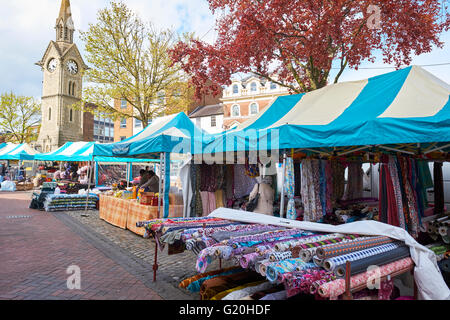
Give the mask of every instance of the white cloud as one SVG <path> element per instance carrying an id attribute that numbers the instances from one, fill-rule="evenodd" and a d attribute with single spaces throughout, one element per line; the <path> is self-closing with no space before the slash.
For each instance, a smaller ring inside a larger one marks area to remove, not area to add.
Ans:
<path id="1" fill-rule="evenodd" d="M 2 40 L 0 44 L 0 72 L 2 76 L 0 80 L 0 91 L 13 91 L 19 94 L 40 97 L 42 89 L 42 71 L 34 63 L 40 60 L 50 40 L 54 40 L 55 36 L 54 26 L 59 12 L 61 0 L 0 0 L 0 6 L 2 10 L 2 19 L 0 19 L 0 32 Z M 157 28 L 172 28 L 176 30 L 194 32 L 199 35 L 205 34 L 214 24 L 214 18 L 209 9 L 206 0 L 153 0 L 149 1 L 143 0 L 126 0 L 125 3 L 145 21 L 151 21 Z M 76 29 L 86 31 L 90 23 L 96 23 L 97 11 L 108 6 L 110 0 L 71 0 L 71 6 L 72 14 Z M 75 41 L 83 54 L 83 45 L 79 38 L 79 32 L 76 33 Z M 210 32 L 207 36 L 212 37 L 214 33 Z"/>
<path id="2" fill-rule="evenodd" d="M 2 19 L 0 19 L 0 32 L 1 36 L 0 49 L 0 92 L 13 91 L 19 94 L 40 97 L 42 88 L 42 73 L 39 67 L 34 65 L 42 56 L 50 40 L 55 38 L 54 25 L 59 11 L 61 0 L 0 0 L 0 6 L 2 10 Z M 171 28 L 183 32 L 189 31 L 194 32 L 200 37 L 204 36 L 203 40 L 213 42 L 216 37 L 215 29 L 209 30 L 214 26 L 215 18 L 210 12 L 207 0 L 126 0 L 125 3 L 145 21 L 152 21 L 158 28 Z M 71 4 L 74 23 L 77 30 L 87 30 L 89 23 L 95 23 L 98 10 L 108 6 L 110 0 L 72 0 Z M 430 53 L 414 58 L 413 64 L 427 64 L 445 62 L 450 62 L 450 31 L 444 35 L 443 39 L 448 45 L 441 49 L 436 49 Z M 347 81 L 361 79 L 388 72 L 390 69 L 368 70 L 361 69 L 357 71 L 347 69 L 342 76 L 340 81 Z M 450 65 L 441 67 L 430 67 L 426 69 L 450 84 Z M 383 66 L 381 57 L 374 64 L 364 63 L 361 67 Z M 76 42 L 82 52 L 84 44 L 78 39 L 79 31 L 76 35 Z"/>

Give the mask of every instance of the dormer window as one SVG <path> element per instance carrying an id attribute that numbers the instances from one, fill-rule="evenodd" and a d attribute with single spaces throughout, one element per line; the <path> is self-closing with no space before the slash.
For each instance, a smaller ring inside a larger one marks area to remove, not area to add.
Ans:
<path id="1" fill-rule="evenodd" d="M 270 89 L 272 90 L 276 90 L 277 89 L 277 85 L 275 83 L 271 82 L 270 85 Z"/>
<path id="2" fill-rule="evenodd" d="M 250 91 L 252 92 L 256 92 L 257 90 L 257 86 L 256 82 L 252 82 L 250 87 Z"/>
<path id="3" fill-rule="evenodd" d="M 237 84 L 235 84 L 234 86 L 233 84 L 232 90 L 233 94 L 239 94 L 239 88 Z"/>

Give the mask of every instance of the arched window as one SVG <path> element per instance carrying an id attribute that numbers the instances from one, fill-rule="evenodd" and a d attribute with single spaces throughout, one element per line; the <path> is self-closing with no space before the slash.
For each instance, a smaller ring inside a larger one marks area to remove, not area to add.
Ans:
<path id="1" fill-rule="evenodd" d="M 72 95 L 75 96 L 75 82 L 73 82 L 72 85 Z"/>
<path id="2" fill-rule="evenodd" d="M 73 82 L 69 81 L 68 94 L 71 95 L 72 95 L 72 91 L 71 93 L 72 87 L 72 83 Z"/>
<path id="3" fill-rule="evenodd" d="M 240 116 L 240 106 L 236 104 L 237 105 L 233 105 L 232 107 L 231 114 L 232 117 L 236 117 Z"/>
<path id="4" fill-rule="evenodd" d="M 70 109 L 70 122 L 74 121 L 73 120 L 73 111 L 74 110 Z"/>
<path id="5" fill-rule="evenodd" d="M 258 114 L 259 110 L 258 104 L 256 103 L 252 103 L 250 106 L 250 115 L 254 115 Z"/>
<path id="6" fill-rule="evenodd" d="M 239 92 L 239 88 L 237 84 L 234 84 L 232 88 L 233 94 L 238 94 Z"/>
<path id="7" fill-rule="evenodd" d="M 49 108 L 49 121 L 51 121 L 51 116 L 52 110 L 53 109 Z"/>
<path id="8" fill-rule="evenodd" d="M 257 90 L 257 86 L 256 82 L 252 82 L 250 86 L 250 91 L 252 92 L 256 92 Z"/>
<path id="9" fill-rule="evenodd" d="M 68 29 L 66 26 L 64 29 L 64 39 L 67 40 L 68 40 Z"/>

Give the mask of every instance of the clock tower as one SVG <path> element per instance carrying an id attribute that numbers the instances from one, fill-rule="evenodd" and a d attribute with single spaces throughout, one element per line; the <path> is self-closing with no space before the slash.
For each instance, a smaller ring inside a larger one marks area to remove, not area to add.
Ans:
<path id="1" fill-rule="evenodd" d="M 74 142 L 83 140 L 83 112 L 73 107 L 73 105 L 81 100 L 83 73 L 88 69 L 77 47 L 73 42 L 73 38 L 75 30 L 70 7 L 70 0 L 62 0 L 60 11 L 55 25 L 56 35 L 56 41 L 51 41 L 46 50 L 42 59 L 36 64 L 42 68 L 43 74 L 43 85 L 41 118 L 41 127 L 36 146 L 42 152 L 48 152 L 53 151 L 69 141 Z"/>

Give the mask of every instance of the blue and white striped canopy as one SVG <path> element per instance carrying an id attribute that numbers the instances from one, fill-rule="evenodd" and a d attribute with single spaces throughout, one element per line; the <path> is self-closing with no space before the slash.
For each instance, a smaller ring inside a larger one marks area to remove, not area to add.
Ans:
<path id="1" fill-rule="evenodd" d="M 94 157 L 93 154 L 94 146 L 99 143 L 91 142 L 68 142 L 58 149 L 54 151 L 49 153 L 41 154 L 35 156 L 35 160 L 46 161 L 61 161 L 74 162 L 87 161 L 123 163 L 138 162 L 152 162 L 152 160 L 144 159 L 120 158 L 116 158 Z"/>
<path id="2" fill-rule="evenodd" d="M 159 158 L 159 153 L 167 152 L 184 153 L 190 153 L 193 147 L 192 140 L 205 141 L 210 141 L 212 136 L 196 126 L 183 112 L 157 119 L 142 131 L 135 135 L 123 141 L 110 144 L 96 144 L 94 147 L 94 156 L 121 157 L 139 157 L 152 155 Z"/>
<path id="3" fill-rule="evenodd" d="M 34 156 L 38 154 L 38 152 L 32 148 L 27 144 L 26 143 L 20 144 L 7 143 L 7 144 L 3 146 L 4 147 L 0 149 L 0 160 L 33 160 Z"/>
<path id="4" fill-rule="evenodd" d="M 267 114 L 262 114 L 253 124 L 237 130 L 233 130 L 217 137 L 204 149 L 204 153 L 251 150 L 261 149 L 318 148 L 356 146 L 370 146 L 417 143 L 435 143 L 443 148 L 449 148 L 450 134 L 450 85 L 437 78 L 421 67 L 413 66 L 400 70 L 363 80 L 333 84 L 308 93 L 277 98 L 272 107 L 280 105 L 280 113 L 275 109 Z M 268 140 L 267 146 L 261 144 Z"/>

